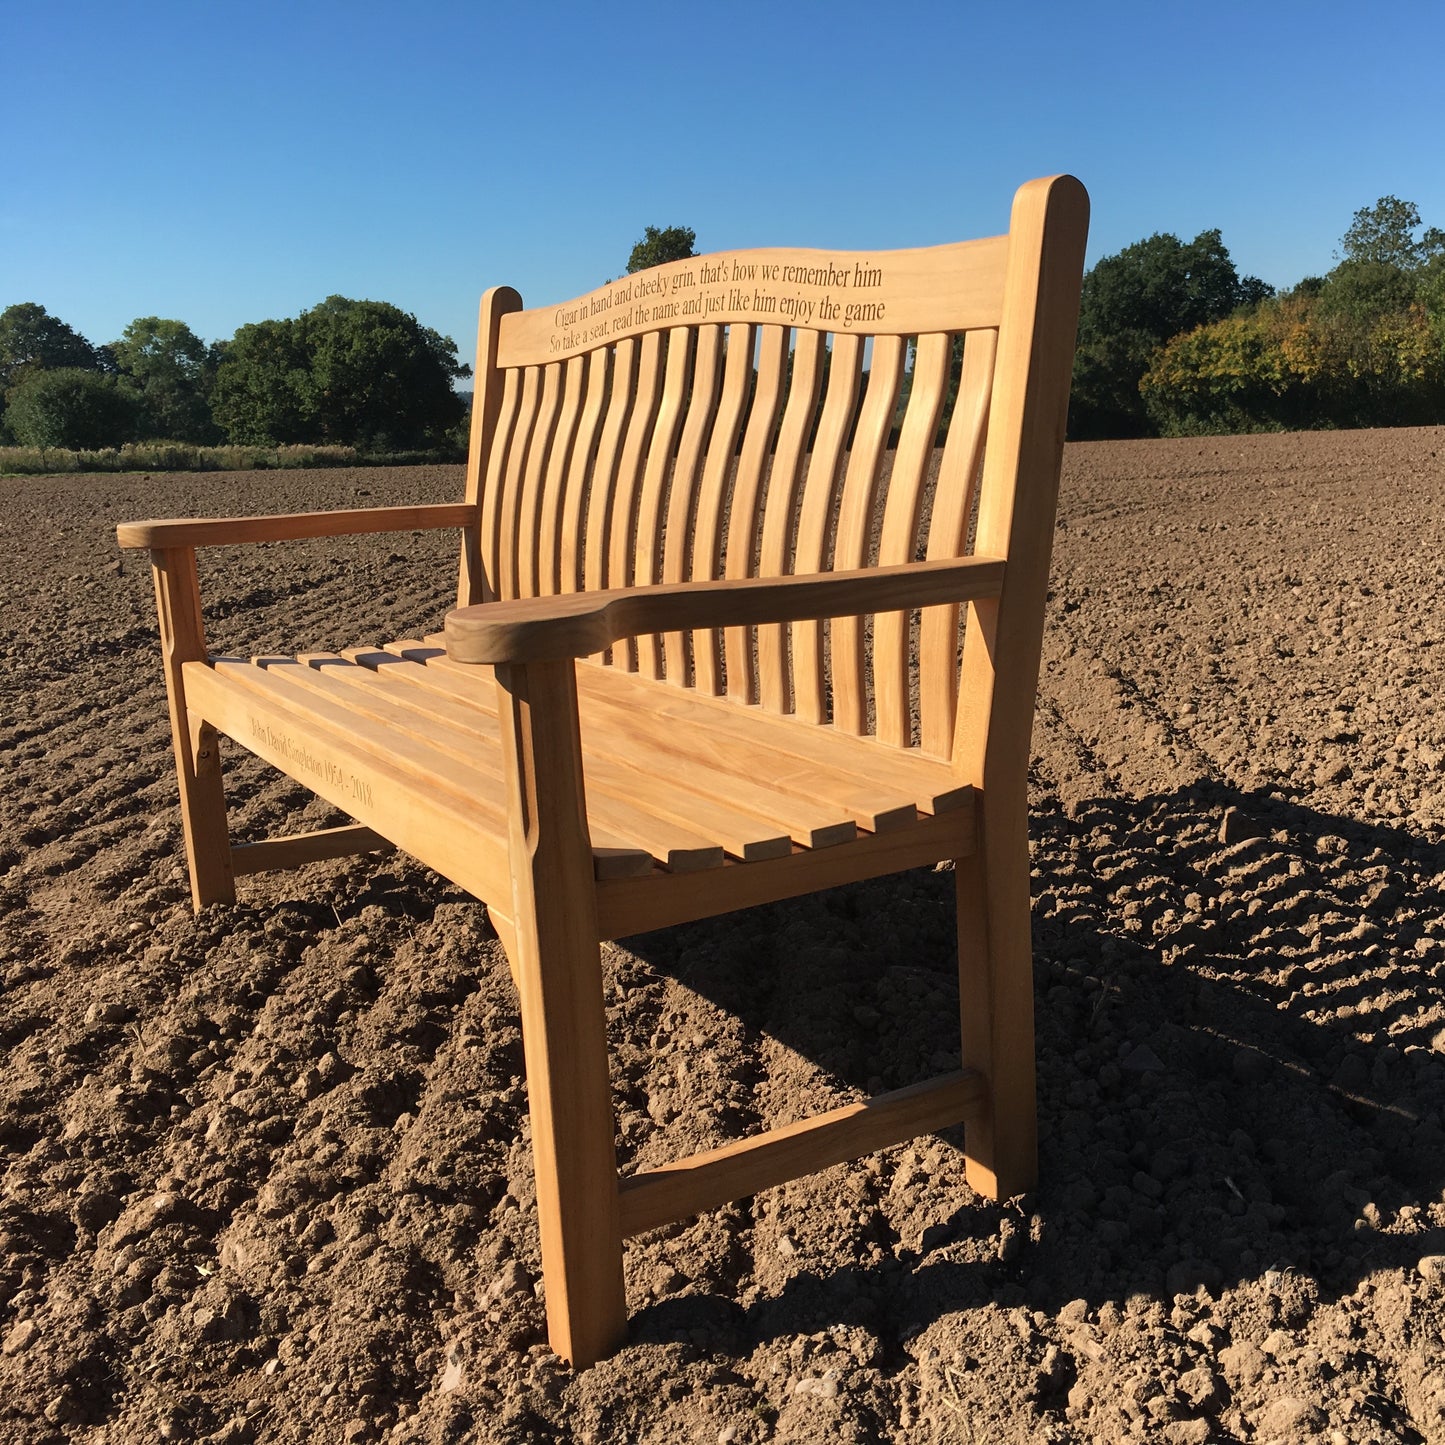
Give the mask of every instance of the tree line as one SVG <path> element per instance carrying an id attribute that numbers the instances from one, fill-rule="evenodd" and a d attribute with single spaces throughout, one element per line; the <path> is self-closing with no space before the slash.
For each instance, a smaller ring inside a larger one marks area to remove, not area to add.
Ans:
<path id="1" fill-rule="evenodd" d="M 1278 292 L 1257 278 L 1238 275 L 1218 230 L 1205 231 L 1186 244 L 1174 235 L 1156 234 L 1098 262 L 1084 277 L 1069 423 L 1071 438 L 1171 436 L 1312 428 L 1427 424 L 1445 421 L 1445 230 L 1424 228 L 1416 204 L 1387 195 L 1355 213 L 1329 272 Z"/>
<path id="2" fill-rule="evenodd" d="M 466 404 L 452 384 L 472 371 L 458 360 L 455 343 L 391 304 L 332 296 L 298 317 L 244 325 L 230 340 L 207 344 L 182 321 L 145 316 L 130 323 L 119 340 L 98 347 L 34 301 L 13 305 L 0 313 L 0 445 L 79 450 L 113 448 L 140 441 L 273 447 L 301 444 L 350 447 L 369 455 L 422 451 L 460 442 Z M 628 273 L 694 254 L 695 232 L 689 227 L 648 227 L 628 258 Z"/>
<path id="3" fill-rule="evenodd" d="M 1090 439 L 1445 422 L 1445 230 L 1424 228 L 1416 204 L 1387 196 L 1355 213 L 1330 271 L 1279 292 L 1256 277 L 1239 275 L 1216 228 L 1185 242 L 1171 234 L 1155 234 L 1099 261 L 1084 277 L 1069 423 L 1070 438 Z M 206 344 L 182 321 L 139 317 L 113 342 L 98 347 L 33 301 L 0 311 L 0 444 L 80 450 L 154 439 L 208 445 L 338 444 L 371 455 L 426 450 L 460 442 L 466 403 L 452 383 L 470 374 L 451 341 L 391 304 L 331 296 L 298 317 L 243 325 L 230 340 Z M 628 259 L 628 273 L 696 254 L 690 227 L 648 227 Z"/>
<path id="4" fill-rule="evenodd" d="M 297 317 L 243 325 L 230 340 L 207 344 L 182 321 L 145 316 L 130 323 L 117 341 L 97 346 L 34 301 L 12 305 L 0 313 L 0 443 L 43 448 L 91 449 L 159 439 L 205 446 L 224 442 L 263 446 L 311 443 L 351 446 L 366 454 L 434 449 L 454 440 L 466 409 L 452 382 L 471 373 L 458 361 L 455 343 L 391 304 L 332 296 Z"/>

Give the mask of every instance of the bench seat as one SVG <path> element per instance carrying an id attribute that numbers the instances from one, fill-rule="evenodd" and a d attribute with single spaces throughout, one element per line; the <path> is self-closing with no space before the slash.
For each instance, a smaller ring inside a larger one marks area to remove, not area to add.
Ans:
<path id="1" fill-rule="evenodd" d="M 694 900 L 720 879 L 697 879 L 691 888 L 672 882 L 687 875 L 730 870 L 717 911 L 738 907 L 738 886 L 759 902 L 812 890 L 807 854 L 828 850 L 827 876 L 848 868 L 840 848 L 857 854 L 857 878 L 876 875 L 880 854 L 897 853 L 913 867 L 962 855 L 973 846 L 973 792 L 944 760 L 680 688 L 660 687 L 619 669 L 583 666 L 576 671 L 587 815 L 606 938 L 662 925 L 674 916 L 696 917 Z M 451 660 L 440 635 L 333 653 L 213 659 L 185 664 L 185 686 L 194 714 L 287 771 L 377 835 L 378 847 L 389 840 L 503 912 L 510 895 L 505 786 L 495 674 L 491 667 Z M 248 865 L 245 845 L 232 845 L 238 872 L 261 871 Z M 737 867 L 758 875 L 744 883 Z"/>

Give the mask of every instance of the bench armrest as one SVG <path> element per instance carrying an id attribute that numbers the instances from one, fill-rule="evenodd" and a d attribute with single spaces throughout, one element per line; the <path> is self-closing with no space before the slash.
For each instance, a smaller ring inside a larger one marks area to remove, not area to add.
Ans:
<path id="1" fill-rule="evenodd" d="M 453 610 L 445 620 L 447 655 L 466 663 L 521 663 L 589 656 L 623 639 L 645 633 L 793 622 L 909 609 L 999 595 L 1005 566 L 1003 561 L 969 556 L 852 571 L 768 578 L 724 579 L 567 594 L 477 605 Z"/>
<path id="2" fill-rule="evenodd" d="M 396 531 L 407 531 L 466 527 L 476 522 L 477 507 L 464 503 L 385 507 L 282 515 L 206 519 L 190 518 L 123 523 L 116 528 L 120 547 L 158 550 L 277 541 Z"/>

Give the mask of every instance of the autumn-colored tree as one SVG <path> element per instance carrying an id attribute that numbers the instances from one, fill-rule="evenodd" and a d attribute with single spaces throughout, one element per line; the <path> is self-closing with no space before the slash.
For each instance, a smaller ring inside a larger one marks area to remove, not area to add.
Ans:
<path id="1" fill-rule="evenodd" d="M 1319 295 L 1293 294 L 1173 338 L 1155 356 L 1139 387 L 1151 419 L 1163 436 L 1343 426 L 1421 424 L 1445 416 L 1445 357 L 1423 304 L 1382 313 L 1364 326 L 1327 308 Z"/>
<path id="2" fill-rule="evenodd" d="M 1069 420 L 1069 435 L 1078 438 L 1141 436 L 1150 432 L 1149 416 L 1140 393 L 1140 379 L 1150 367 L 1155 352 L 1172 337 L 1230 314 L 1239 306 L 1257 303 L 1272 289 L 1254 277 L 1240 277 L 1222 241 L 1219 229 L 1202 232 L 1187 244 L 1172 234 L 1156 234 L 1101 260 L 1084 276 Z"/>

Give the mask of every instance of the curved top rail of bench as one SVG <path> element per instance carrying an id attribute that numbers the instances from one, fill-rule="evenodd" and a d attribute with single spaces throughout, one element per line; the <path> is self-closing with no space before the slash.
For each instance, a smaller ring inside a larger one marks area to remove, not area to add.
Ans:
<path id="1" fill-rule="evenodd" d="M 560 304 L 506 314 L 500 321 L 498 362 L 505 367 L 547 364 L 659 328 L 705 324 L 762 323 L 874 336 L 969 330 L 999 325 L 1009 237 L 1000 237 L 895 251 L 834 251 L 803 249 L 757 249 L 696 256 L 618 278 L 587 294 Z"/>

